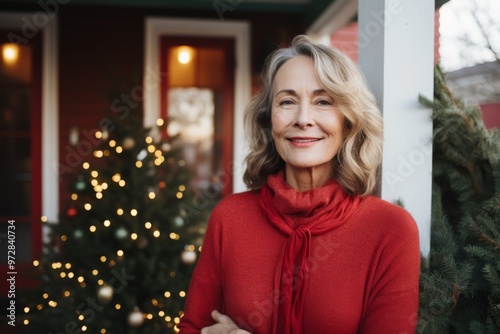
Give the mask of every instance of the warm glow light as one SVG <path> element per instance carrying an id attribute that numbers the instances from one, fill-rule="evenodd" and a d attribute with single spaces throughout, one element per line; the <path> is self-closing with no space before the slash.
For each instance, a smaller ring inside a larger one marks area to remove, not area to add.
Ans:
<path id="1" fill-rule="evenodd" d="M 90 164 L 88 162 L 84 162 L 82 166 L 83 166 L 84 169 L 89 169 L 90 168 Z"/>
<path id="2" fill-rule="evenodd" d="M 64 294 L 65 297 L 69 297 L 71 295 L 70 291 L 65 291 Z"/>
<path id="3" fill-rule="evenodd" d="M 103 224 L 105 227 L 109 227 L 111 223 L 109 220 L 105 220 L 103 223 Z"/>
<path id="4" fill-rule="evenodd" d="M 132 240 L 136 240 L 138 236 L 137 233 L 132 233 L 130 237 L 131 237 Z"/>
<path id="5" fill-rule="evenodd" d="M 96 276 L 98 275 L 98 270 L 96 269 L 95 268 L 92 272 L 93 275 Z"/>
<path id="6" fill-rule="evenodd" d="M 133 216 L 137 216 L 138 212 L 136 209 L 132 209 L 130 213 L 132 217 Z"/>
<path id="7" fill-rule="evenodd" d="M 178 187 L 179 191 L 183 192 L 181 191 L 185 191 L 185 186 L 184 185 L 181 185 Z"/>
<path id="8" fill-rule="evenodd" d="M 117 210 L 117 214 L 121 216 L 122 214 L 123 216 L 123 211 L 124 213 L 123 209 L 119 208 Z"/>
<path id="9" fill-rule="evenodd" d="M 153 232 L 154 237 L 158 238 L 160 235 L 160 231 L 157 230 Z"/>
<path id="10" fill-rule="evenodd" d="M 168 298 L 172 295 L 171 294 L 169 291 L 166 291 L 164 294 L 165 297 Z"/>
<path id="11" fill-rule="evenodd" d="M 191 54 L 191 49 L 187 47 L 184 47 L 179 49 L 178 58 L 179 63 L 184 64 L 186 64 L 190 62 L 192 57 Z"/>
<path id="12" fill-rule="evenodd" d="M 115 307 L 116 310 L 118 310 L 122 307 L 121 306 L 120 304 L 116 304 Z"/>
<path id="13" fill-rule="evenodd" d="M 35 267 L 39 266 L 39 261 L 38 260 L 34 260 L 33 263 L 33 264 Z"/>
<path id="14" fill-rule="evenodd" d="M 147 136 L 149 137 L 146 137 L 145 141 L 147 142 L 145 143 L 151 144 L 153 142 L 153 138 L 151 136 Z"/>
<path id="15" fill-rule="evenodd" d="M 146 221 L 145 226 L 146 229 L 150 229 L 152 226 L 153 225 L 149 222 L 147 222 Z"/>
<path id="16" fill-rule="evenodd" d="M 161 119 L 157 119 L 156 123 L 158 127 L 159 125 L 159 127 L 163 126 L 164 122 L 164 120 L 160 118 Z"/>
<path id="17" fill-rule="evenodd" d="M 126 183 L 123 179 L 118 182 L 118 183 L 120 187 L 124 187 Z"/>
<path id="18" fill-rule="evenodd" d="M 137 168 L 141 168 L 142 166 L 142 162 L 140 161 L 136 161 L 136 164 L 135 164 Z"/>
<path id="19" fill-rule="evenodd" d="M 72 200 L 77 200 L 78 199 L 78 195 L 76 194 L 72 194 L 71 197 Z"/>
<path id="20" fill-rule="evenodd" d="M 90 203 L 86 203 L 84 206 L 85 210 L 89 211 L 90 209 L 91 211 L 91 207 L 92 207 Z"/>
<path id="21" fill-rule="evenodd" d="M 93 225 L 89 227 L 90 232 L 92 232 L 92 233 L 96 231 L 96 226 Z"/>
<path id="22" fill-rule="evenodd" d="M 114 140 L 110 140 L 109 142 L 109 146 L 112 147 L 116 146 L 116 141 Z"/>
<path id="23" fill-rule="evenodd" d="M 41 219 L 42 224 L 43 223 L 47 222 L 48 218 L 45 216 L 41 216 L 40 221 Z"/>
<path id="24" fill-rule="evenodd" d="M 106 257 L 105 256 L 101 256 L 100 259 L 101 262 L 106 262 Z"/>
<path id="25" fill-rule="evenodd" d="M 71 268 L 71 264 L 70 263 L 66 263 L 65 266 L 66 269 L 70 269 Z"/>
<path id="26" fill-rule="evenodd" d="M 16 63 L 18 59 L 19 55 L 19 48 L 17 44 L 13 43 L 7 43 L 3 45 L 2 54 L 4 62 L 9 65 Z"/>
<path id="27" fill-rule="evenodd" d="M 186 295 L 185 291 L 180 291 L 179 294 L 180 297 L 185 297 Z"/>
<path id="28" fill-rule="evenodd" d="M 153 192 L 150 192 L 148 195 L 150 199 L 154 199 L 156 196 L 157 195 Z"/>
<path id="29" fill-rule="evenodd" d="M 118 250 L 117 253 L 118 256 L 123 256 L 124 253 L 123 250 Z"/>

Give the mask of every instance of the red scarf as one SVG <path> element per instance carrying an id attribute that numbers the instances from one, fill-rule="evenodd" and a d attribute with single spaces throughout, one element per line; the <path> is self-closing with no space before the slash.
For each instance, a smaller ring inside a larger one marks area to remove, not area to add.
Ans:
<path id="1" fill-rule="evenodd" d="M 309 272 L 309 260 L 312 235 L 319 235 L 329 231 L 343 224 L 352 213 L 360 202 L 360 197 L 347 194 L 336 180 L 330 180 L 321 187 L 303 192 L 298 192 L 289 186 L 284 179 L 284 172 L 279 173 L 268 177 L 266 185 L 261 189 L 259 204 L 264 213 L 278 230 L 289 236 L 277 267 L 275 275 L 274 288 L 279 294 L 274 294 L 273 333 L 292 334 L 301 334 L 303 329 L 302 317 Z"/>

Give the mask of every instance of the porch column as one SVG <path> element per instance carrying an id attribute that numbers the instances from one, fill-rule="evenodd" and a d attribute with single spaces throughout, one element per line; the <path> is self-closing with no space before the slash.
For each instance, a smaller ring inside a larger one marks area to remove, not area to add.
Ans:
<path id="1" fill-rule="evenodd" d="M 390 202 L 401 201 L 417 222 L 419 228 L 421 251 L 426 257 L 429 253 L 430 246 L 431 197 L 432 193 L 432 129 L 431 110 L 421 106 L 418 101 L 419 93 L 432 99 L 433 93 L 434 16 L 434 1 L 398 0 L 358 0 L 359 18 L 358 36 L 359 64 L 367 79 L 369 85 L 378 100 L 383 113 L 384 123 L 384 144 L 381 187 L 380 192 L 382 198 Z"/>

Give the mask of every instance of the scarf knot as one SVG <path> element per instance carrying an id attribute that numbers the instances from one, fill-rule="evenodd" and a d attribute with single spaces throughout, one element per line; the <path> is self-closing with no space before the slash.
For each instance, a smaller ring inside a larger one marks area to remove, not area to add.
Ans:
<path id="1" fill-rule="evenodd" d="M 283 171 L 277 174 L 269 176 L 266 184 L 260 191 L 259 205 L 273 226 L 288 237 L 276 268 L 274 284 L 279 296 L 274 299 L 273 322 L 273 334 L 300 334 L 303 330 L 302 319 L 308 280 L 310 275 L 309 269 L 312 239 L 312 235 L 320 235 L 341 226 L 352 213 L 360 201 L 360 197 L 348 195 L 335 180 L 331 180 L 321 187 L 304 192 L 297 192 L 285 183 Z"/>

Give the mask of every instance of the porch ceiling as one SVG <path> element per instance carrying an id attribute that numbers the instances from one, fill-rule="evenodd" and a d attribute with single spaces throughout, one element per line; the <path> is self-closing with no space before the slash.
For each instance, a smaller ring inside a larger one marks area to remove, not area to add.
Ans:
<path id="1" fill-rule="evenodd" d="M 219 10 L 268 13 L 294 13 L 301 14 L 303 21 L 301 23 L 307 28 L 314 24 L 327 9 L 333 7 L 338 4 L 349 2 L 356 2 L 359 0 L 71 0 L 67 4 L 83 6 L 87 5 L 100 6 L 150 8 L 171 8 L 193 10 L 212 11 L 216 10 L 216 5 Z M 38 5 L 39 0 L 0 0 L 0 2 L 33 5 Z M 450 0 L 435 0 L 435 7 L 438 8 Z M 351 18 L 347 18 L 347 20 L 357 20 L 356 14 Z"/>
<path id="2" fill-rule="evenodd" d="M 70 0 L 67 5 L 76 5 L 83 6 L 87 5 L 98 6 L 133 7 L 144 8 L 169 8 L 214 11 L 216 7 L 220 10 L 235 11 L 270 13 L 295 13 L 300 14 L 303 18 L 303 23 L 307 28 L 326 8 L 338 0 Z M 1 0 L 1 2 L 31 5 L 37 5 L 40 0 Z"/>

